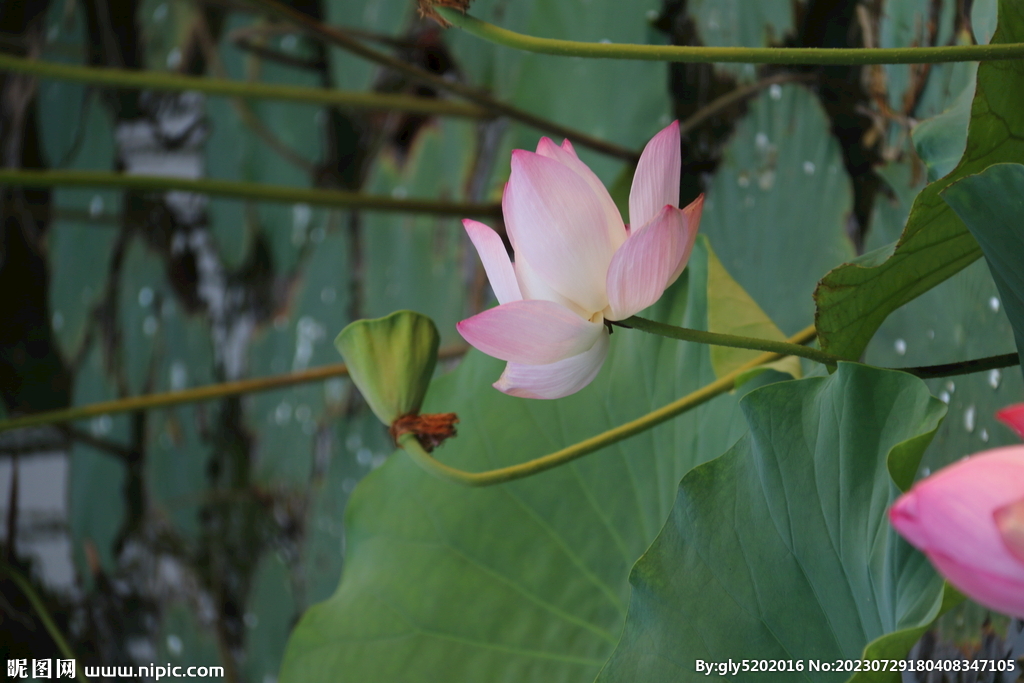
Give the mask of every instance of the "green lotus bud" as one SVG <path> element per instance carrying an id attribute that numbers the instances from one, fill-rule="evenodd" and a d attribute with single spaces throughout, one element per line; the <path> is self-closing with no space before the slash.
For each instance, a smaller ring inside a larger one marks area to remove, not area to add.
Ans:
<path id="1" fill-rule="evenodd" d="M 435 367 L 439 343 L 439 333 L 430 317 L 411 311 L 396 311 L 384 318 L 355 321 L 344 328 L 335 340 L 335 345 L 345 360 L 350 376 L 375 414 L 386 426 L 391 427 L 399 417 L 418 413 Z"/>

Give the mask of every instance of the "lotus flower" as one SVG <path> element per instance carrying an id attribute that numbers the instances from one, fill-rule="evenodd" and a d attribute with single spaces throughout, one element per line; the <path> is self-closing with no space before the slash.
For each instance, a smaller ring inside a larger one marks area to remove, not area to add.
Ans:
<path id="1" fill-rule="evenodd" d="M 918 483 L 891 507 L 890 520 L 899 533 L 926 555 L 941 574 L 960 590 L 977 602 L 994 610 L 1024 619 L 1024 446 L 1010 446 L 982 452 L 943 469 Z M 996 415 L 1015 428 L 1013 419 L 1024 414 L 1024 405 L 1002 410 Z"/>
<path id="2" fill-rule="evenodd" d="M 609 350 L 609 331 L 604 322 L 624 320 L 657 301 L 665 289 L 679 277 L 687 262 L 696 237 L 704 197 L 700 197 L 684 209 L 678 208 L 681 159 L 678 121 L 657 134 L 644 149 L 634 175 L 629 200 L 630 227 L 624 224 L 613 200 L 596 175 L 579 159 L 568 139 L 560 146 L 542 137 L 535 152 L 514 150 L 511 174 L 503 195 L 503 213 L 515 260 L 511 262 L 500 238 L 490 227 L 469 219 L 462 221 L 481 259 L 499 305 L 459 323 L 458 330 L 473 347 L 509 363 L 494 387 L 510 395 L 531 398 L 559 398 L 579 391 L 595 378 Z"/>

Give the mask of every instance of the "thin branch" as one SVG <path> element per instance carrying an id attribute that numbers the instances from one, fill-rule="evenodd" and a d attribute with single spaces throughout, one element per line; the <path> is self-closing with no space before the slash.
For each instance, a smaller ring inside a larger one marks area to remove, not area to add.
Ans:
<path id="1" fill-rule="evenodd" d="M 802 73 L 783 73 L 765 78 L 749 85 L 737 88 L 719 97 L 700 109 L 680 124 L 680 133 L 684 135 L 691 131 L 708 119 L 734 104 L 746 99 L 773 85 L 794 82 L 804 82 L 816 80 L 818 75 Z"/>
<path id="2" fill-rule="evenodd" d="M 233 43 L 237 49 L 251 54 L 262 59 L 286 66 L 307 71 L 319 71 L 322 65 L 318 60 L 306 59 L 295 57 L 282 51 L 260 45 L 245 38 L 239 38 Z"/>
<path id="3" fill-rule="evenodd" d="M 639 152 L 604 140 L 533 114 L 507 103 L 497 100 L 487 93 L 454 80 L 449 80 L 407 62 L 366 46 L 345 32 L 318 21 L 275 0 L 246 0 L 252 5 L 293 24 L 310 34 L 368 60 L 399 72 L 442 91 L 449 92 L 469 100 L 496 114 L 505 116 L 550 134 L 570 139 L 573 143 L 613 157 L 636 163 L 639 158 Z"/>
<path id="4" fill-rule="evenodd" d="M 125 88 L 142 88 L 166 91 L 196 91 L 210 95 L 277 100 L 364 109 L 407 112 L 441 116 L 452 116 L 472 118 L 492 118 L 490 112 L 482 107 L 435 98 L 426 98 L 407 95 L 335 90 L 275 84 L 246 82 L 153 71 L 144 71 L 99 67 L 86 67 L 27 59 L 0 53 L 0 70 L 37 76 L 41 78 Z"/>
<path id="5" fill-rule="evenodd" d="M 61 428 L 69 439 L 108 453 L 127 462 L 135 455 L 131 448 L 117 443 L 93 436 L 89 432 L 67 425 L 59 428 Z"/>
<path id="6" fill-rule="evenodd" d="M 1000 355 L 965 361 L 936 365 L 905 368 L 893 368 L 891 369 L 907 372 L 923 379 L 940 378 L 974 373 L 1020 365 L 1020 357 L 1018 353 L 1009 353 Z"/>
<path id="7" fill-rule="evenodd" d="M 700 63 L 727 63 L 817 65 L 921 64 L 1021 59 L 1024 55 L 1024 43 L 898 48 L 760 48 L 594 43 L 542 38 L 516 33 L 449 9 L 437 6 L 438 13 L 455 26 L 489 42 L 524 51 L 548 55 L 612 59 Z"/>
<path id="8" fill-rule="evenodd" d="M 247 42 L 250 38 L 268 37 L 272 36 L 301 34 L 305 32 L 300 29 L 279 24 L 258 24 L 236 28 L 227 35 L 227 41 L 237 45 L 242 42 Z M 340 30 L 353 37 L 399 49 L 413 49 L 417 47 L 416 41 L 412 40 L 369 31 L 351 26 L 335 26 Z M 252 13 L 253 7 L 247 4 L 240 7 L 236 5 L 235 10 L 241 9 Z M 210 2 L 210 0 L 198 0 L 204 3 Z M 318 42 L 324 42 L 317 37 Z"/>
<path id="9" fill-rule="evenodd" d="M 77 187 L 122 188 L 144 191 L 163 191 L 176 190 L 248 200 L 306 204 L 325 207 L 417 213 L 457 217 L 480 216 L 497 217 L 501 215 L 501 205 L 497 203 L 465 203 L 426 199 L 396 199 L 391 197 L 339 190 L 304 188 L 204 178 L 195 179 L 159 176 L 130 175 L 122 173 L 99 171 L 0 169 L 0 184 L 31 187 L 72 186 Z"/>
<path id="10" fill-rule="evenodd" d="M 280 389 L 299 384 L 315 382 L 349 375 L 345 364 L 338 363 L 302 371 L 210 385 L 177 391 L 150 394 L 37 413 L 0 421 L 0 432 L 19 428 L 74 421 L 100 416 L 164 408 L 177 405 L 218 399 L 230 396 Z M 447 359 L 464 355 L 466 347 L 458 346 L 441 349 L 438 354 L 439 358 Z"/>

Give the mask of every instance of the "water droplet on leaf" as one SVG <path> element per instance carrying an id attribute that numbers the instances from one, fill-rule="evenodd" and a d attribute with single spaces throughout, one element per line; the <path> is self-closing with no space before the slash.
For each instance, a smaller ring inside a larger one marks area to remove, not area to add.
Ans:
<path id="1" fill-rule="evenodd" d="M 289 402 L 283 401 L 276 408 L 274 414 L 275 421 L 280 427 L 286 424 L 290 421 L 292 413 L 292 407 Z"/>

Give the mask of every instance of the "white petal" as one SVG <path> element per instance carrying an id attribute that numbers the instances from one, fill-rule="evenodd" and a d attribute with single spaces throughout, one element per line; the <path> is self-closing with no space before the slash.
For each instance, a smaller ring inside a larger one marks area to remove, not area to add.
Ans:
<path id="1" fill-rule="evenodd" d="M 589 322 L 571 311 L 550 301 L 534 300 L 524 300 L 507 303 L 485 311 L 457 324 L 457 329 L 467 342 L 487 354 L 503 360 L 532 365 L 550 364 L 589 350 L 604 331 L 603 322 Z"/>
<path id="2" fill-rule="evenodd" d="M 595 312 L 603 310 L 608 303 L 604 288 L 607 269 L 615 250 L 625 237 L 613 226 L 609 226 L 596 194 L 585 180 L 562 163 L 531 152 L 517 150 L 513 152 L 512 173 L 503 198 L 503 209 L 508 230 L 512 236 L 517 259 L 524 256 L 535 274 L 550 287 L 585 310 Z"/>
<path id="3" fill-rule="evenodd" d="M 526 365 L 509 362 L 500 378 L 493 386 L 504 393 L 522 398 L 551 399 L 560 398 L 575 393 L 589 384 L 600 370 L 607 355 L 609 346 L 609 334 L 605 331 L 590 350 L 578 355 L 547 365 Z"/>
<path id="4" fill-rule="evenodd" d="M 608 272 L 607 288 L 609 299 L 609 309 L 605 315 L 611 320 L 622 320 L 651 305 L 659 299 L 667 286 L 673 281 L 688 259 L 696 237 L 696 225 L 690 230 L 684 211 L 671 206 L 665 206 L 655 219 L 641 230 L 633 233 L 615 254 Z"/>
<path id="5" fill-rule="evenodd" d="M 678 206 L 681 165 L 681 156 L 679 124 L 675 121 L 652 138 L 643 151 L 633 178 L 629 200 L 629 217 L 631 227 L 634 231 L 648 223 L 667 205 Z"/>
<path id="6" fill-rule="evenodd" d="M 556 303 L 576 313 L 582 318 L 589 319 L 593 312 L 584 310 L 581 306 L 563 296 L 553 289 L 536 274 L 530 266 L 524 255 L 518 254 L 513 266 L 522 298 L 530 300 L 544 300 Z"/>
<path id="7" fill-rule="evenodd" d="M 497 299 L 500 304 L 521 300 L 522 296 L 513 267 L 501 238 L 494 230 L 482 223 L 469 219 L 464 219 L 463 224 L 482 262 L 492 289 Z"/>
<path id="8" fill-rule="evenodd" d="M 698 232 L 701 219 L 704 200 L 704 194 L 701 194 L 698 198 L 682 209 L 683 215 L 686 222 L 686 230 L 690 240 L 690 247 L 687 251 L 684 257 L 677 266 L 675 271 L 666 284 L 667 287 L 674 283 L 678 278 L 686 267 L 692 246 Z"/>
<path id="9" fill-rule="evenodd" d="M 537 154 L 558 161 L 579 175 L 593 190 L 601 209 L 605 215 L 608 225 L 613 227 L 613 235 L 619 237 L 618 244 L 624 241 L 627 233 L 620 213 L 614 201 L 598 176 L 584 163 L 579 158 L 570 142 L 567 138 L 559 148 L 550 138 L 544 137 L 539 142 L 537 148 Z"/>

